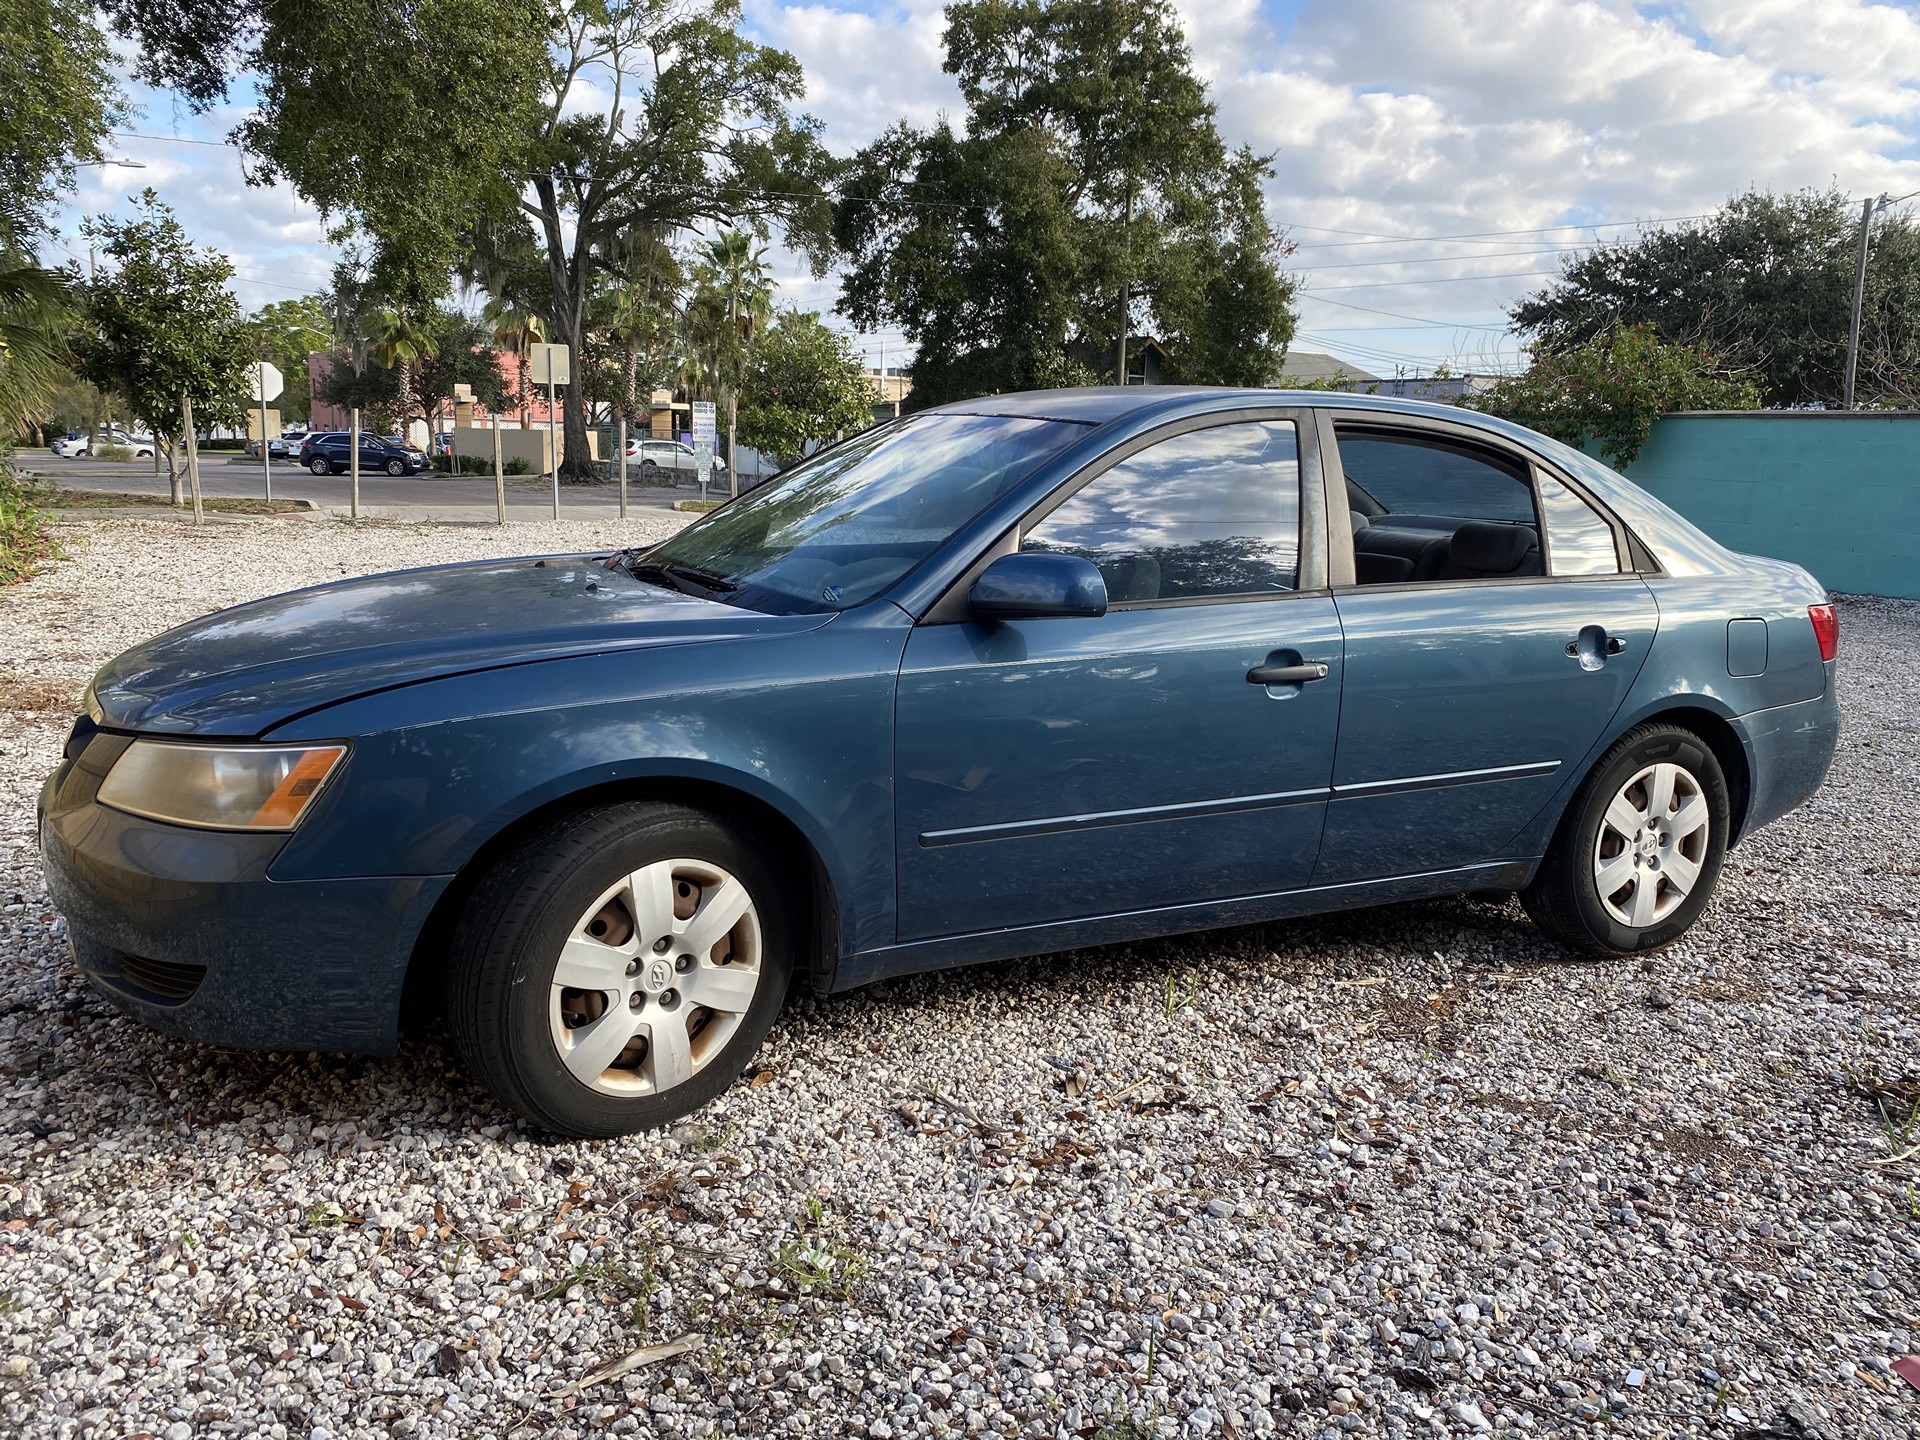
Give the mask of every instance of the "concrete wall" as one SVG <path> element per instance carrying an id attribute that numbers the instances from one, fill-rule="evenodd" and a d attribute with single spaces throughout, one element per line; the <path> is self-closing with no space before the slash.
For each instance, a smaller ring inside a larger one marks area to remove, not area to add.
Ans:
<path id="1" fill-rule="evenodd" d="M 1788 559 L 1804 566 L 1833 591 L 1920 598 L 1920 412 L 1689 412 L 1656 421 L 1650 442 L 1624 473 L 1723 543 L 1737 550 Z"/>

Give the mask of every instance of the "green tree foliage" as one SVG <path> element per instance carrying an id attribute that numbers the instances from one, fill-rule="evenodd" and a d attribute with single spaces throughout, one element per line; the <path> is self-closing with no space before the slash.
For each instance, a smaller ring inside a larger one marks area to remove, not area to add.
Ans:
<path id="1" fill-rule="evenodd" d="M 946 63 L 969 107 L 964 129 L 896 127 L 854 157 L 835 214 L 835 236 L 850 260 L 839 309 L 864 328 L 897 325 L 916 343 L 913 404 L 924 405 L 996 390 L 1054 385 L 1112 373 L 1119 333 L 1149 328 L 1164 341 L 1176 377 L 1203 383 L 1265 383 L 1292 335 L 1291 287 L 1276 269 L 1285 248 L 1265 219 L 1259 186 L 1271 171 L 1265 159 L 1224 145 L 1171 3 L 1163 0 L 960 0 L 947 8 Z"/>
<path id="2" fill-rule="evenodd" d="M 216 251 L 194 247 L 169 208 L 149 188 L 139 197 L 133 218 L 88 220 L 85 231 L 98 243 L 103 264 L 90 284 L 74 274 L 73 285 L 85 288 L 84 319 L 74 343 L 79 372 L 96 385 L 121 395 L 137 421 L 167 446 L 170 474 L 173 470 L 173 441 L 182 434 L 182 399 L 191 399 L 197 426 L 244 423 L 245 371 L 252 347 L 242 309 L 226 287 L 233 274 L 231 263 Z"/>
<path id="3" fill-rule="evenodd" d="M 490 206 L 511 205 L 516 186 L 507 179 L 543 163 L 525 144 L 541 118 L 541 86 L 547 79 L 547 12 L 534 0 L 370 0 L 315 6 L 304 0 L 259 0 L 262 29 L 252 64 L 263 76 L 259 109 L 237 132 L 256 159 L 255 182 L 285 178 L 330 217 L 358 225 L 373 241 L 366 284 L 397 312 L 414 318 L 442 295 L 477 215 Z"/>
<path id="4" fill-rule="evenodd" d="M 106 132 L 125 115 L 124 103 L 112 76 L 112 56 L 89 7 L 71 0 L 10 0 L 0 8 L 0 251 L 24 249 L 48 229 L 45 218 L 54 196 L 72 186 L 76 162 L 101 161 Z"/>
<path id="5" fill-rule="evenodd" d="M 1514 421 L 1575 446 L 1597 445 L 1603 457 L 1615 465 L 1629 465 L 1647 442 L 1654 419 L 1679 410 L 1756 408 L 1759 394 L 1750 379 L 1726 376 L 1706 353 L 1694 347 L 1662 341 L 1652 325 L 1620 326 L 1605 334 L 1538 354 L 1527 371 L 1460 400 L 1463 406 Z"/>
<path id="6" fill-rule="evenodd" d="M 333 298 L 323 294 L 312 294 L 268 304 L 255 313 L 247 324 L 254 356 L 272 362 L 282 373 L 286 385 L 277 404 L 284 417 L 305 421 L 311 418 L 311 390 L 307 359 L 311 353 L 329 349 L 333 339 Z"/>
<path id="7" fill-rule="evenodd" d="M 757 339 L 747 357 L 742 380 L 737 430 L 739 440 L 787 465 L 801 457 L 811 445 L 865 429 L 873 423 L 877 393 L 848 342 L 824 326 L 816 314 L 787 310 Z"/>
<path id="8" fill-rule="evenodd" d="M 527 9 L 529 0 L 373 0 L 350 6 L 309 6 L 301 0 L 262 0 L 267 32 L 258 57 L 267 77 L 261 117 L 242 133 L 297 188 L 331 212 L 349 215 L 377 241 L 370 282 L 405 314 L 417 313 L 436 260 L 468 249 L 467 270 L 508 302 L 536 300 L 549 338 L 581 354 L 593 300 L 605 275 L 625 273 L 635 241 L 709 223 L 763 230 L 776 221 L 824 266 L 828 211 L 817 183 L 827 164 L 811 123 L 793 114 L 804 80 L 793 57 L 745 38 L 738 0 L 571 0 L 549 11 Z M 567 391 L 567 455 L 587 456 L 585 386 Z"/>
<path id="9" fill-rule="evenodd" d="M 334 354 L 332 367 L 318 385 L 318 398 L 331 406 L 361 409 L 364 428 L 398 434 L 415 418 L 437 423 L 451 404 L 456 384 L 471 385 L 477 403 L 498 414 L 510 400 L 490 324 L 450 307 L 434 307 L 424 324 L 403 323 L 393 311 L 373 314 L 359 343 Z"/>
<path id="10" fill-rule="evenodd" d="M 1839 403 L 1842 392 L 1860 209 L 1836 191 L 1805 191 L 1781 196 L 1760 192 L 1745 194 L 1699 224 L 1656 230 L 1563 261 L 1561 277 L 1510 309 L 1513 326 L 1543 354 L 1604 338 L 1619 326 L 1651 326 L 1662 342 L 1698 347 L 1754 377 L 1762 403 L 1773 406 Z M 1876 222 L 1863 317 L 1859 395 L 1869 400 L 1905 397 L 1913 404 L 1920 349 L 1920 231 L 1909 218 L 1884 215 Z"/>

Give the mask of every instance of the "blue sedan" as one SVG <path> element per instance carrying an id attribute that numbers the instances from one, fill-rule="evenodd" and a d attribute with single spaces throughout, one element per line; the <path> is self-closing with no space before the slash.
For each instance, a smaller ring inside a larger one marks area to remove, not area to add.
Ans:
<path id="1" fill-rule="evenodd" d="M 1448 408 L 1345 395 L 1148 387 L 1017 394 L 934 409 L 857 435 L 645 551 L 458 564 L 339 582 L 223 610 L 156 637 L 103 668 L 40 801 L 39 843 L 82 970 L 119 1008 L 171 1033 L 217 1044 L 391 1053 L 405 1015 L 441 1008 L 465 1060 L 508 1108 L 551 1132 L 600 1137 L 665 1123 L 704 1103 L 740 1075 L 796 982 L 825 994 L 929 969 L 1421 897 L 1515 891 L 1545 933 L 1576 950 L 1624 956 L 1674 941 L 1708 904 L 1729 846 L 1808 799 L 1824 779 L 1837 737 L 1835 610 L 1802 568 L 1729 551 L 1592 458 L 1515 426 Z"/>

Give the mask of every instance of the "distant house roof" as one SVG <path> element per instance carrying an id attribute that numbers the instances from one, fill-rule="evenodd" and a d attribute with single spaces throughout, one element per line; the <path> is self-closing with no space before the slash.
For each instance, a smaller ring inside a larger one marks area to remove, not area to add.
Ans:
<path id="1" fill-rule="evenodd" d="M 1354 365 L 1324 353 L 1289 349 L 1282 360 L 1275 383 L 1282 388 L 1295 384 L 1342 379 L 1350 381 L 1371 382 L 1380 378 Z"/>

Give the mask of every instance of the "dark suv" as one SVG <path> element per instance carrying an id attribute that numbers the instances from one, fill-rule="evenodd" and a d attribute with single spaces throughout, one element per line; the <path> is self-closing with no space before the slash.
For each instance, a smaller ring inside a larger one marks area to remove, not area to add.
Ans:
<path id="1" fill-rule="evenodd" d="M 359 451 L 361 472 L 380 470 L 397 477 L 416 474 L 431 467 L 431 462 L 425 453 L 396 436 L 380 437 L 362 431 Z M 299 453 L 300 463 L 316 475 L 333 475 L 345 472 L 350 466 L 350 432 L 325 432 L 310 436 L 302 443 Z"/>

